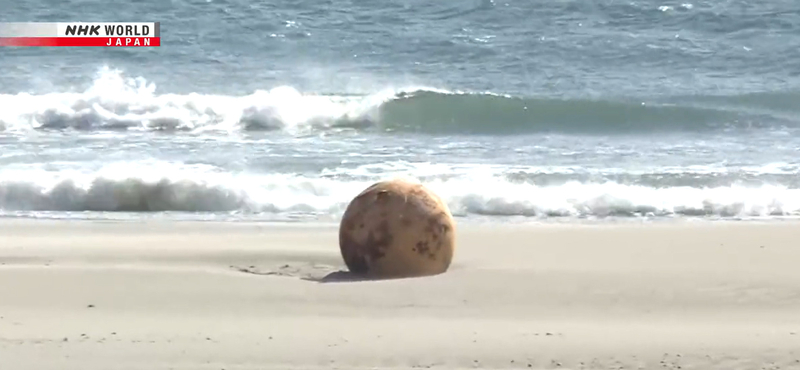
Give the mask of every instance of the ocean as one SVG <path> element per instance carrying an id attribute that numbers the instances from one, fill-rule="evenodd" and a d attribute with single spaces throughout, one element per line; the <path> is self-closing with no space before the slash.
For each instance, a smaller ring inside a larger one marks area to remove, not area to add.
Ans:
<path id="1" fill-rule="evenodd" d="M 161 22 L 161 48 L 1 48 L 0 59 L 0 217 L 103 219 L 158 219 L 299 222 L 336 222 L 353 196 L 375 181 L 401 176 L 420 180 L 444 198 L 459 222 L 541 222 L 786 219 L 800 217 L 800 4 L 795 0 L 636 1 L 578 0 L 335 1 L 148 0 L 137 2 L 78 0 L 33 2 L 0 0 L 0 22 L 111 21 Z"/>

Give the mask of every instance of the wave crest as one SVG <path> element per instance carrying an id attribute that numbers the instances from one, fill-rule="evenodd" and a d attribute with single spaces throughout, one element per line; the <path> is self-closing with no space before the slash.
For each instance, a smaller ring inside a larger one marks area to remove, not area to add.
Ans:
<path id="1" fill-rule="evenodd" d="M 281 214 L 293 213 L 338 217 L 352 198 L 379 177 L 344 180 L 337 176 L 312 177 L 284 174 L 233 174 L 210 168 L 192 168 L 120 165 L 88 173 L 58 172 L 39 170 L 5 171 L 0 179 L 0 211 L 4 214 L 37 211 L 74 212 L 187 212 L 198 213 Z M 479 170 L 475 173 L 424 179 L 409 173 L 403 176 L 421 181 L 442 196 L 456 216 L 596 217 L 691 216 L 735 217 L 766 216 L 800 216 L 800 189 L 779 185 L 746 186 L 735 184 L 712 187 L 694 187 L 686 186 L 656 187 L 610 182 L 591 182 L 569 181 L 547 185 L 513 181 L 507 175 L 486 173 Z"/>
<path id="2" fill-rule="evenodd" d="M 364 130 L 420 132 L 424 133 L 495 134 L 534 132 L 598 133 L 708 130 L 723 127 L 749 127 L 776 124 L 794 124 L 792 103 L 799 95 L 792 93 L 751 94 L 734 97 L 709 97 L 675 98 L 672 102 L 646 103 L 638 101 L 507 96 L 489 93 L 470 93 L 427 88 L 388 89 L 368 96 L 304 94 L 289 86 L 260 91 L 244 96 L 156 94 L 156 86 L 141 78 L 127 79 L 118 71 L 104 70 L 89 89 L 81 93 L 19 94 L 0 95 L 0 127 L 13 132 L 32 130 L 146 130 L 199 132 L 214 131 L 222 132 L 283 130 L 290 132 L 346 128 Z"/>

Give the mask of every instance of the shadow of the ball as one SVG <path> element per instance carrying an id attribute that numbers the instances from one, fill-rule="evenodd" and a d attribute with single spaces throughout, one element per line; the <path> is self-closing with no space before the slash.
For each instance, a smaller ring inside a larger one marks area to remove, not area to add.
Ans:
<path id="1" fill-rule="evenodd" d="M 380 276 L 354 273 L 350 271 L 343 270 L 341 271 L 336 271 L 328 274 L 322 277 L 302 277 L 303 280 L 321 283 L 340 283 L 353 282 L 376 281 L 396 280 L 405 279 L 413 279 L 429 277 L 440 275 L 444 273 L 424 275 L 402 276 Z"/>

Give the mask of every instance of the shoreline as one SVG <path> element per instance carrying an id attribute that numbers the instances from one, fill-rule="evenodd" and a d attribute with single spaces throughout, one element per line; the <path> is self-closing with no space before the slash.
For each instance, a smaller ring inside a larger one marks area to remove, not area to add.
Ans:
<path id="1" fill-rule="evenodd" d="M 800 369 L 800 268 L 800 249 L 795 245 L 800 223 L 698 223 L 659 225 L 487 225 L 458 228 L 455 260 L 448 273 L 426 278 L 325 283 L 325 277 L 344 268 L 337 246 L 337 226 L 239 224 L 235 223 L 157 222 L 35 221 L 0 222 L 0 367 L 19 370 L 126 369 L 403 369 L 417 368 L 650 369 L 709 369 Z"/>
<path id="2" fill-rule="evenodd" d="M 800 216 L 738 217 L 715 218 L 707 217 L 584 217 L 550 217 L 544 218 L 524 216 L 462 216 L 452 215 L 456 223 L 477 226 L 483 225 L 494 226 L 515 225 L 524 227 L 533 226 L 549 226 L 614 225 L 638 225 L 727 224 L 744 224 L 800 223 Z M 112 212 L 99 216 L 78 217 L 71 215 L 41 216 L 0 215 L 0 223 L 53 222 L 124 223 L 182 223 L 223 224 L 236 225 L 243 224 L 277 226 L 291 226 L 316 227 L 339 226 L 340 216 L 327 216 L 321 219 L 296 219 L 292 220 L 250 217 L 224 217 L 217 215 L 213 218 L 199 217 L 203 213 L 178 215 L 172 214 L 167 215 L 156 213 L 118 213 Z"/>

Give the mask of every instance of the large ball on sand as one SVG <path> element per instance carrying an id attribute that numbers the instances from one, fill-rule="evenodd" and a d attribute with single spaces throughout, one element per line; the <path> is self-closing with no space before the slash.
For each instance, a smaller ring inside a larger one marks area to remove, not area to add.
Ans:
<path id="1" fill-rule="evenodd" d="M 404 180 L 394 180 L 377 183 L 366 189 L 351 201 L 344 214 L 339 231 L 339 244 L 344 261 L 351 272 L 378 278 L 393 278 L 427 276 L 443 273 L 447 270 L 453 258 L 455 243 L 455 225 L 448 207 L 438 196 L 422 185 Z"/>

